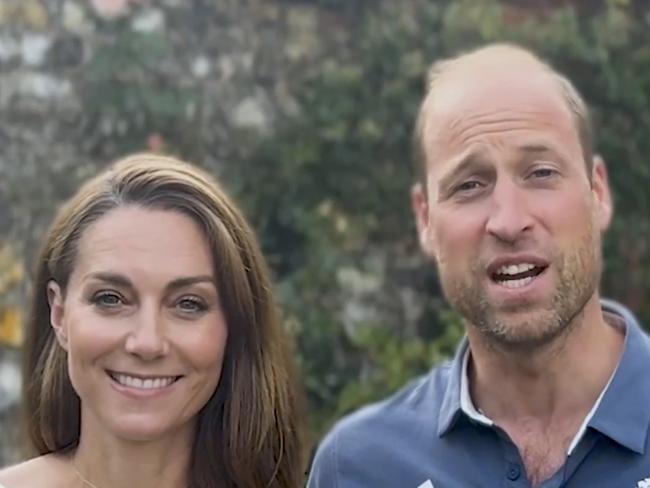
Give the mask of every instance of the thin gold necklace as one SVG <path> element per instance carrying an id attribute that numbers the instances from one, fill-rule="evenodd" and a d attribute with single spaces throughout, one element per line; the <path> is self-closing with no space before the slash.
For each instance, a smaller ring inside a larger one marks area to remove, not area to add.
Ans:
<path id="1" fill-rule="evenodd" d="M 72 465 L 75 472 L 78 478 L 86 485 L 92 488 L 98 488 L 97 486 L 86 479 L 80 472 L 76 466 L 76 465 L 73 461 Z"/>

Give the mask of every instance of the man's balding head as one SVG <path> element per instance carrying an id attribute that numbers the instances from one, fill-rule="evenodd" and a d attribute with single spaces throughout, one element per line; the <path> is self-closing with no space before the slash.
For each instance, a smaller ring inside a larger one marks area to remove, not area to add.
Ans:
<path id="1" fill-rule="evenodd" d="M 508 83 L 509 73 L 513 74 L 529 76 L 532 84 L 534 79 L 547 84 L 548 89 L 557 90 L 574 120 L 588 174 L 592 173 L 593 145 L 590 115 L 586 104 L 571 82 L 531 52 L 518 46 L 507 44 L 492 44 L 452 58 L 436 61 L 429 70 L 425 96 L 420 106 L 414 136 L 414 145 L 417 169 L 421 182 L 426 183 L 427 166 L 433 156 L 426 143 L 426 135 L 431 126 L 437 110 L 442 110 L 451 97 L 463 96 L 463 90 L 456 89 L 463 83 L 483 84 L 492 82 L 497 83 Z"/>

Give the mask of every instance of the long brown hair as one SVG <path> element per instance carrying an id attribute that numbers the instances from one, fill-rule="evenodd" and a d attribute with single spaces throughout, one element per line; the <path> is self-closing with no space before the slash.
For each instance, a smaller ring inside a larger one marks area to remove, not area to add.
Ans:
<path id="1" fill-rule="evenodd" d="M 210 246 L 220 298 L 229 330 L 223 368 L 218 388 L 199 414 L 189 475 L 190 487 L 197 488 L 223 486 L 243 488 L 294 488 L 302 485 L 305 465 L 303 397 L 296 380 L 290 342 L 277 316 L 265 263 L 253 233 L 238 209 L 213 179 L 206 173 L 188 164 L 172 158 L 149 154 L 138 154 L 118 161 L 87 183 L 61 208 L 46 237 L 36 266 L 32 303 L 27 325 L 24 359 L 24 403 L 29 442 L 37 453 L 68 452 L 77 448 L 80 434 L 80 401 L 68 377 L 66 351 L 59 346 L 49 322 L 50 313 L 46 289 L 49 280 L 57 281 L 64 294 L 74 266 L 80 236 L 89 225 L 112 209 L 124 205 L 134 205 L 182 212 L 200 225 Z"/>

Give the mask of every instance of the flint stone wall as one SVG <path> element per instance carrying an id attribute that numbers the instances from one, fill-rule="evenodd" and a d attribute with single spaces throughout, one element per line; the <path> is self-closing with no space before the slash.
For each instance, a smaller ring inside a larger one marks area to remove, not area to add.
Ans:
<path id="1" fill-rule="evenodd" d="M 39 242 L 58 205 L 87 177 L 123 152 L 125 147 L 136 149 L 158 149 L 167 145 L 175 147 L 179 140 L 190 141 L 198 147 L 183 147 L 183 154 L 197 155 L 197 162 L 218 173 L 228 164 L 236 164 L 254 148 L 253 140 L 271 134 L 278 119 L 304 110 L 292 95 L 293 86 L 328 52 L 344 50 L 347 38 L 346 20 L 312 2 L 248 0 L 154 0 L 0 0 L 0 246 L 8 244 L 28 268 Z M 18 444 L 19 349 L 0 345 L 0 467 L 20 459 Z M 26 286 L 0 297 L 0 308 L 24 305 Z M 123 99 L 131 95 L 130 88 L 138 97 L 131 113 Z M 121 90 L 113 102 L 106 87 Z"/>

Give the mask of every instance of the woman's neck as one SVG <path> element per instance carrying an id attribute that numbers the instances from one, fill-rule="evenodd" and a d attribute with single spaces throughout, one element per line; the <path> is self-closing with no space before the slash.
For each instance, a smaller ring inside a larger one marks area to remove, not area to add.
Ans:
<path id="1" fill-rule="evenodd" d="M 186 488 L 188 484 L 188 476 L 191 459 L 194 428 L 185 428 L 155 440 L 147 441 L 134 441 L 121 438 L 107 431 L 93 421 L 92 416 L 82 416 L 82 425 L 79 445 L 70 459 L 71 467 L 85 488 L 112 488 L 116 487 L 161 488 Z"/>

